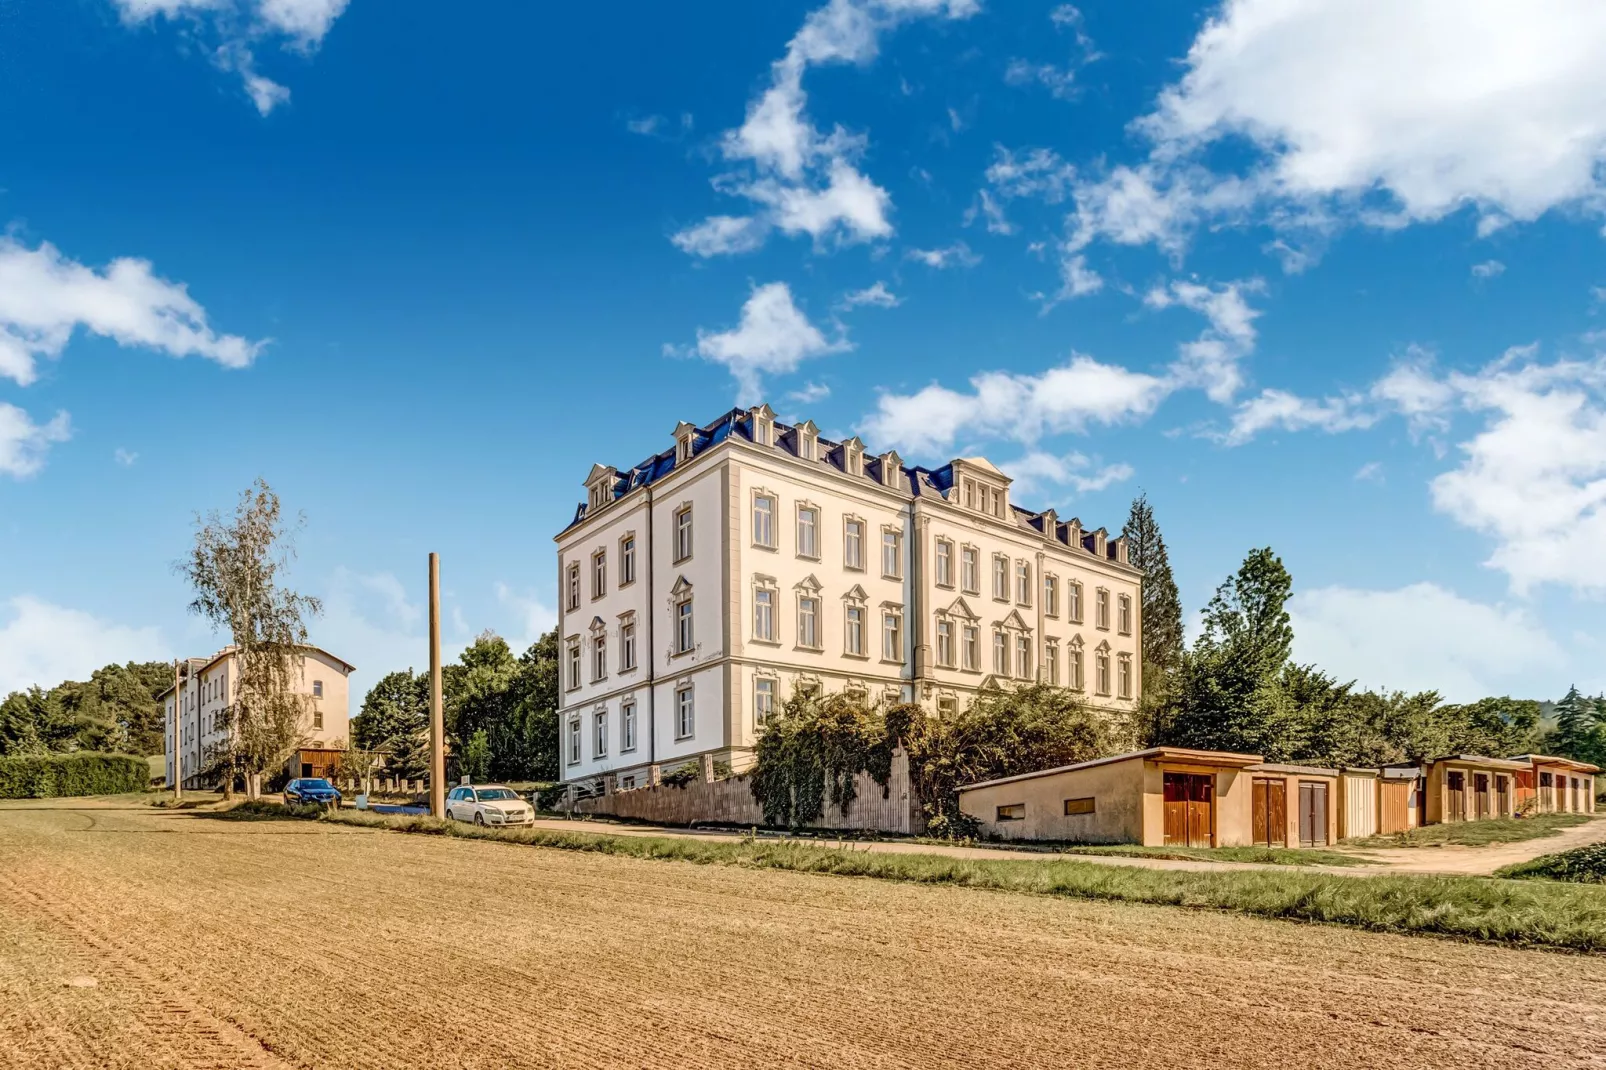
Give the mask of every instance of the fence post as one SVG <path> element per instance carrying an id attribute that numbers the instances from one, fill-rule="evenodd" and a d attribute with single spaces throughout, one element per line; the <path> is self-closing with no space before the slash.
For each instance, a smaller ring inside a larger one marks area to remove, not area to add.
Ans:
<path id="1" fill-rule="evenodd" d="M 700 769 L 702 781 L 706 783 L 712 783 L 714 779 L 714 762 L 712 754 L 704 754 L 700 756 Z"/>

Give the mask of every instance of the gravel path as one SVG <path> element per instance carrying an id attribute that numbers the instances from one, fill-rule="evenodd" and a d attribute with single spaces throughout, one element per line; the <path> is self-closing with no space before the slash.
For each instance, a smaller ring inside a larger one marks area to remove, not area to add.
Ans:
<path id="1" fill-rule="evenodd" d="M 0 804 L 0 1068 L 86 1067 L 876 1067 L 1180 1066 L 1215 1067 L 1606 1067 L 1606 960 L 1139 905 L 1101 903 L 525 848 L 453 838 L 403 836 L 308 822 L 230 822 L 128 804 Z"/>

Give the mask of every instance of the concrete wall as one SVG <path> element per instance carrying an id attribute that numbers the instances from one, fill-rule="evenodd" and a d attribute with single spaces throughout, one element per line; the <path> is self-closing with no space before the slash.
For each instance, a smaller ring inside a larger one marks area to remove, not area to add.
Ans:
<path id="1" fill-rule="evenodd" d="M 960 810 L 978 821 L 983 836 L 1008 840 L 1051 840 L 1092 843 L 1143 843 L 1145 823 L 1144 760 L 1137 757 L 1100 765 L 967 790 L 960 795 Z M 1094 798 L 1093 814 L 1065 815 L 1065 799 Z M 997 807 L 1024 804 L 1025 812 L 1020 820 L 998 820 Z"/>
<path id="2" fill-rule="evenodd" d="M 614 816 L 670 825 L 721 824 L 764 826 L 763 808 L 752 795 L 749 777 L 740 775 L 720 780 L 695 780 L 682 787 L 663 785 L 611 791 L 603 796 L 578 800 L 576 813 Z M 910 785 L 907 758 L 902 750 L 895 752 L 886 788 L 864 773 L 855 778 L 856 796 L 846 815 L 826 800 L 825 811 L 814 826 L 829 829 L 878 831 L 917 835 L 924 831 L 924 819 Z"/>

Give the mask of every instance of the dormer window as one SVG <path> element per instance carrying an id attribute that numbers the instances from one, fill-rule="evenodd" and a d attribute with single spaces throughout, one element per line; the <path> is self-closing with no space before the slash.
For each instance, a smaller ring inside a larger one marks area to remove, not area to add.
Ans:
<path id="1" fill-rule="evenodd" d="M 593 512 L 613 500 L 618 473 L 616 469 L 599 464 L 594 464 L 586 481 L 588 492 L 588 509 Z"/>
<path id="2" fill-rule="evenodd" d="M 892 489 L 899 489 L 902 485 L 901 478 L 902 464 L 901 459 L 895 451 L 890 451 L 880 457 L 882 484 Z"/>
<path id="3" fill-rule="evenodd" d="M 855 436 L 848 439 L 842 445 L 842 465 L 844 473 L 853 476 L 859 476 L 863 474 L 863 464 L 864 446 L 862 441 Z"/>
<path id="4" fill-rule="evenodd" d="M 818 428 L 811 419 L 799 424 L 795 429 L 795 442 L 796 454 L 801 460 L 812 461 L 817 458 Z"/>
<path id="5" fill-rule="evenodd" d="M 676 464 L 682 464 L 690 460 L 693 455 L 695 438 L 697 431 L 696 426 L 683 422 L 676 426 L 674 434 L 676 442 Z"/>
<path id="6" fill-rule="evenodd" d="M 774 412 L 766 403 L 752 410 L 752 437 L 755 444 L 768 447 L 774 443 Z"/>

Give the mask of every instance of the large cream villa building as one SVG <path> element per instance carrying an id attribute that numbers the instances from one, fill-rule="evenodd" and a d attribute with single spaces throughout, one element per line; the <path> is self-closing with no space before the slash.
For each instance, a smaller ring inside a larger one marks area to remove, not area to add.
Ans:
<path id="1" fill-rule="evenodd" d="M 1041 681 L 1082 691 L 1095 706 L 1130 708 L 1140 690 L 1140 572 L 1128 563 L 1125 540 L 1010 502 L 1010 478 L 982 458 L 957 459 L 937 469 L 905 466 L 895 451 L 871 456 L 858 438 L 827 442 L 811 421 L 785 426 L 763 405 L 729 412 L 707 425 L 679 424 L 672 448 L 624 471 L 598 463 L 586 479 L 587 496 L 558 542 L 561 680 L 560 745 L 564 780 L 577 782 L 612 772 L 626 789 L 646 783 L 653 765 L 665 770 L 708 754 L 740 770 L 749 764 L 766 717 L 797 690 L 855 692 L 870 701 L 917 701 L 939 716 L 956 711 L 983 687 Z"/>
<path id="2" fill-rule="evenodd" d="M 230 646 L 209 657 L 185 659 L 181 664 L 177 692 L 171 687 L 158 698 L 164 705 L 166 782 L 173 784 L 175 752 L 182 755 L 184 788 L 204 786 L 199 774 L 211 749 L 225 740 L 227 731 L 222 715 L 238 682 L 237 648 Z M 331 773 L 339 752 L 349 743 L 349 675 L 355 667 L 317 647 L 305 647 L 298 660 L 295 690 L 312 698 L 300 750 L 287 763 L 287 772 L 293 776 L 326 776 Z M 177 722 L 181 750 L 174 750 L 175 702 L 180 710 Z"/>

